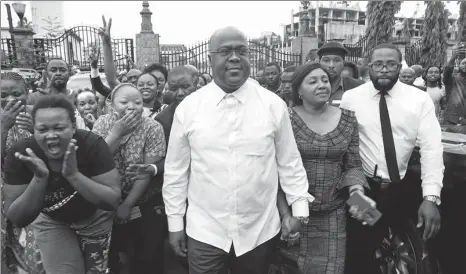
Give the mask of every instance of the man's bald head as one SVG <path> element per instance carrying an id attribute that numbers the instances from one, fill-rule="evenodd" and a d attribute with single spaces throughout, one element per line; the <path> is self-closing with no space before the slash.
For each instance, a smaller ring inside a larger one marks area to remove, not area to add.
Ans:
<path id="1" fill-rule="evenodd" d="M 209 42 L 209 48 L 212 52 L 212 50 L 216 50 L 221 46 L 217 45 L 225 38 L 223 37 L 233 37 L 242 39 L 247 42 L 247 38 L 245 34 L 237 28 L 232 26 L 228 26 L 215 31 L 211 36 Z"/>
<path id="2" fill-rule="evenodd" d="M 400 71 L 399 78 L 400 82 L 404 83 L 408 85 L 413 85 L 414 82 L 416 78 L 416 74 L 414 70 L 411 68 L 404 68 Z"/>
<path id="3" fill-rule="evenodd" d="M 180 76 L 180 75 L 189 76 L 188 78 L 191 78 L 192 76 L 192 75 L 189 69 L 185 66 L 179 66 L 170 70 L 168 74 L 168 80 L 172 79 L 172 78 Z"/>
<path id="4" fill-rule="evenodd" d="M 210 39 L 209 45 L 210 53 L 209 57 L 212 68 L 214 81 L 224 92 L 233 92 L 241 87 L 247 80 L 250 74 L 249 53 L 249 49 L 247 39 L 243 32 L 234 27 L 225 27 L 214 32 Z"/>
<path id="5" fill-rule="evenodd" d="M 423 69 L 421 65 L 416 64 L 416 65 L 411 66 L 411 70 L 412 69 L 415 71 L 416 77 L 420 77 L 422 75 L 422 71 Z"/>

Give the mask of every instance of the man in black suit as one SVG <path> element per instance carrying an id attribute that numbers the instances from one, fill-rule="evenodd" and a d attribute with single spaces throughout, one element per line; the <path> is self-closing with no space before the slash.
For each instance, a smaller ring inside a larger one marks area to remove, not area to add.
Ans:
<path id="1" fill-rule="evenodd" d="M 332 95 L 330 96 L 329 103 L 335 106 L 339 106 L 343 93 L 348 90 L 355 88 L 365 83 L 365 82 L 361 80 L 348 77 L 342 77 L 341 73 L 344 67 L 344 61 L 348 51 L 341 43 L 332 41 L 325 44 L 317 51 L 319 57 L 320 63 L 329 73 L 331 82 L 332 90 Z"/>

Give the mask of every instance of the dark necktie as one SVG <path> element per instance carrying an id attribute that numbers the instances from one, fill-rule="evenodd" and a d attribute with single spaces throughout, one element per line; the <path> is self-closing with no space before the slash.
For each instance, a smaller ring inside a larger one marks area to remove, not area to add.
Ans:
<path id="1" fill-rule="evenodd" d="M 389 114 L 385 97 L 387 94 L 387 92 L 380 92 L 381 97 L 380 98 L 379 105 L 380 117 L 382 133 L 384 147 L 385 157 L 389 175 L 392 182 L 398 182 L 401 180 L 400 178 L 398 166 L 397 164 L 396 153 L 393 136 L 391 124 Z"/>

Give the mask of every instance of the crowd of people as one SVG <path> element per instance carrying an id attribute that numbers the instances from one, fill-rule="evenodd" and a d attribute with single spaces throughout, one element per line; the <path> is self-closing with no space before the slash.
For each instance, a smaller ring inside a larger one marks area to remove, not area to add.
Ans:
<path id="1" fill-rule="evenodd" d="M 407 218 L 412 218 L 426 241 L 434 238 L 441 228 L 440 204 L 444 169 L 441 127 L 454 128 L 462 124 L 466 115 L 466 68 L 465 49 L 459 47 L 444 68 L 435 66 L 403 68 L 401 51 L 392 44 L 379 44 L 369 56 L 356 64 L 346 61 L 347 50 L 338 42 L 325 43 L 317 52 L 318 60 L 282 68 L 278 63 L 268 63 L 257 75 L 256 79 L 251 78 L 247 39 L 241 31 L 232 27 L 221 28 L 211 36 L 209 46 L 212 74 L 199 72 L 192 64 L 169 69 L 158 63 L 119 74 L 114 67 L 111 42 L 111 21 L 104 20 L 100 31 L 107 85 L 99 78 L 98 53 L 91 54 L 90 88 L 69 91 L 67 83 L 72 70 L 63 59 L 51 59 L 45 67 L 43 90 L 30 93 L 21 75 L 11 72 L 1 74 L 2 190 L 2 270 L 16 274 L 18 264 L 30 274 L 164 273 L 164 244 L 167 237 L 174 253 L 185 261 L 190 274 L 267 273 L 279 240 L 300 246 L 296 265 L 301 273 L 381 273 L 376 253 L 389 227 Z M 355 205 L 349 207 L 346 201 L 355 195 L 383 214 L 380 219 Z M 408 166 L 411 156 L 417 147 L 421 157 L 421 179 L 416 181 Z"/>

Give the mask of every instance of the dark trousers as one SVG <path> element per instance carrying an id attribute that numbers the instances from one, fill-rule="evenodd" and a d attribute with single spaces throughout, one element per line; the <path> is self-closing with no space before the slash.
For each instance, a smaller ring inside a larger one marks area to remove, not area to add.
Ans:
<path id="1" fill-rule="evenodd" d="M 388 229 L 389 225 L 396 228 L 400 221 L 407 217 L 411 219 L 416 223 L 417 214 L 417 210 L 422 200 L 421 187 L 421 182 L 407 172 L 406 176 L 401 182 L 390 185 L 387 189 L 383 190 L 377 186 L 381 185 L 369 178 L 367 179 L 372 189 L 365 193 L 377 203 L 377 208 L 383 215 L 381 219 L 372 227 L 362 225 L 361 222 L 349 217 L 347 225 L 347 259 L 345 271 L 346 274 L 376 274 L 380 273 L 380 267 L 375 258 L 375 252 L 381 245 L 383 239 L 388 233 Z"/>
<path id="2" fill-rule="evenodd" d="M 278 242 L 278 238 L 276 237 L 258 246 L 254 249 L 238 257 L 236 257 L 233 245 L 230 252 L 228 253 L 220 249 L 193 239 L 188 236 L 188 250 L 189 272 L 191 274 L 267 274 L 271 258 L 273 253 L 276 249 L 276 245 Z"/>
<path id="3" fill-rule="evenodd" d="M 113 272 L 118 273 L 119 268 L 119 257 L 118 253 L 122 252 L 128 255 L 129 259 L 129 263 L 130 273 L 145 274 L 145 273 L 156 274 L 164 274 L 164 243 L 167 233 L 167 223 L 165 215 L 156 214 L 155 210 L 143 210 L 141 207 L 141 217 L 128 223 L 115 225 L 113 231 L 110 252 L 110 266 Z"/>

